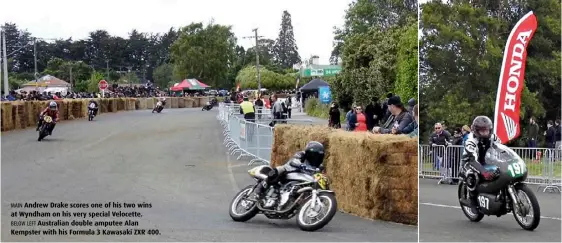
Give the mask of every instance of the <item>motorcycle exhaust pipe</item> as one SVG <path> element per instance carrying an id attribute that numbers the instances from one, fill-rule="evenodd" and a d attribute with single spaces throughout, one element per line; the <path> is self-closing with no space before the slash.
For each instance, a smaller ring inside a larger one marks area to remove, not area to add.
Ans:
<path id="1" fill-rule="evenodd" d="M 262 208 L 259 202 L 257 202 L 257 206 L 260 211 L 269 212 L 273 212 L 281 214 L 286 213 L 292 210 L 293 210 L 294 206 L 301 201 L 304 196 L 302 193 L 286 210 L 280 211 L 270 209 L 266 209 Z"/>

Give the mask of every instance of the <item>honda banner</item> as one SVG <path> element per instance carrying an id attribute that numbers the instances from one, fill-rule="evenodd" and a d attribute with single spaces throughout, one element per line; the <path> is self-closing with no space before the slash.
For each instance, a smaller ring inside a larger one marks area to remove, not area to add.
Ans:
<path id="1" fill-rule="evenodd" d="M 509 36 L 504 50 L 504 54 L 499 81 L 495 107 L 494 124 L 494 132 L 501 141 L 504 144 L 516 138 L 520 135 L 520 113 L 521 95 L 524 85 L 524 75 L 527 53 L 527 47 L 533 36 L 537 27 L 537 20 L 532 10 L 516 23 Z"/>

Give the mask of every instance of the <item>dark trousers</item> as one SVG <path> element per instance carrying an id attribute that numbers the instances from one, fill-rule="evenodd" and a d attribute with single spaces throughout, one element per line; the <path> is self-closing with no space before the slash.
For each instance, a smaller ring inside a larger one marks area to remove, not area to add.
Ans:
<path id="1" fill-rule="evenodd" d="M 255 122 L 256 117 L 254 112 L 249 112 L 245 114 L 244 115 L 244 119 L 249 122 Z"/>
<path id="2" fill-rule="evenodd" d="M 288 109 L 287 111 L 287 115 L 290 120 L 291 118 L 292 109 Z"/>

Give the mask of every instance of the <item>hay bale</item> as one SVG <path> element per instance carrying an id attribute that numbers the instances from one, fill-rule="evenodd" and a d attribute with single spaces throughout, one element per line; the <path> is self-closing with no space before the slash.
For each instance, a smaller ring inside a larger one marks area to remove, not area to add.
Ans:
<path id="1" fill-rule="evenodd" d="M 338 197 L 338 204 L 342 210 L 364 217 L 417 225 L 417 140 L 405 136 L 387 135 L 375 135 L 367 133 L 353 133 L 342 131 L 334 131 L 329 137 L 330 148 L 327 162 L 328 174 L 333 181 L 332 187 Z"/>
<path id="2" fill-rule="evenodd" d="M 328 151 L 329 145 L 328 136 L 332 131 L 333 129 L 321 125 L 314 126 L 290 125 L 283 124 L 275 125 L 275 128 L 273 136 L 274 138 L 271 155 L 271 165 L 277 166 L 285 163 L 298 151 L 302 151 L 309 141 L 317 141 L 322 143 L 326 147 L 326 151 Z"/>
<path id="3" fill-rule="evenodd" d="M 136 98 L 129 98 L 128 101 L 127 106 L 127 110 L 136 110 L 136 106 L 137 100 Z"/>
<path id="4" fill-rule="evenodd" d="M 172 102 L 173 102 L 171 97 L 168 97 L 166 100 L 166 104 L 164 106 L 165 109 L 171 109 L 172 107 Z M 157 97 L 155 100 L 155 103 L 159 102 L 158 101 Z"/>
<path id="5" fill-rule="evenodd" d="M 26 115 L 26 120 L 27 126 L 32 126 L 36 125 L 36 121 L 37 115 L 36 116 L 34 101 L 28 101 L 24 103 L 26 112 L 25 117 Z"/>
<path id="6" fill-rule="evenodd" d="M 109 112 L 109 108 L 110 104 L 109 103 L 109 99 L 100 99 L 99 98 L 98 103 L 100 106 L 99 112 L 102 113 L 107 113 Z"/>
<path id="7" fill-rule="evenodd" d="M 1 105 L 1 119 L 2 117 L 1 124 L 1 131 L 6 131 L 13 130 L 15 127 L 12 116 L 13 111 L 12 106 L 12 102 L 2 102 Z"/>
<path id="8" fill-rule="evenodd" d="M 27 122 L 25 108 L 24 102 L 14 102 L 12 106 L 13 122 L 15 126 L 15 129 L 22 129 L 26 127 L 27 127 Z"/>
<path id="9" fill-rule="evenodd" d="M 185 108 L 186 106 L 186 99 L 183 97 L 178 97 L 178 108 Z"/>
<path id="10" fill-rule="evenodd" d="M 326 148 L 326 154 L 325 163 L 328 175 L 332 181 L 332 188 L 336 193 L 340 209 L 346 212 L 372 219 L 377 219 L 409 224 L 417 224 L 418 197 L 417 170 L 417 139 L 394 135 L 376 135 L 368 133 L 350 132 L 332 129 L 322 126 L 277 125 L 275 128 L 271 159 L 272 165 L 276 166 L 284 163 L 296 152 L 302 150 L 308 141 L 314 140 L 323 143 Z"/>
<path id="11" fill-rule="evenodd" d="M 210 97 L 198 97 L 199 103 L 197 107 L 201 107 L 207 104 L 207 101 L 208 103 L 210 99 L 208 98 Z"/>
<path id="12" fill-rule="evenodd" d="M 145 99 L 146 101 L 146 109 L 154 109 L 156 103 L 156 99 L 154 98 L 147 98 Z"/>
<path id="13" fill-rule="evenodd" d="M 190 98 L 185 98 L 185 107 L 187 108 L 191 108 L 195 107 L 194 104 L 194 99 Z"/>
<path id="14" fill-rule="evenodd" d="M 176 97 L 171 97 L 170 100 L 170 102 L 169 102 L 171 106 L 171 108 L 178 108 L 178 100 L 180 100 Z"/>
<path id="15" fill-rule="evenodd" d="M 140 110 L 141 108 L 141 100 L 143 99 L 135 99 L 135 104 L 134 102 L 135 108 L 135 110 Z"/>
<path id="16" fill-rule="evenodd" d="M 55 101 L 57 104 L 58 107 L 60 118 L 61 116 L 61 120 L 68 120 L 68 101 L 66 100 L 57 100 Z"/>
<path id="17" fill-rule="evenodd" d="M 118 103 L 118 99 L 114 98 L 110 98 L 109 101 L 108 112 L 115 112 L 119 111 L 117 109 Z"/>
<path id="18" fill-rule="evenodd" d="M 89 116 L 88 115 L 88 110 L 89 100 L 83 99 L 77 100 L 78 102 L 78 104 L 81 108 L 81 112 L 80 116 L 81 118 Z M 101 109 L 99 106 L 101 106 L 101 103 L 99 101 L 95 101 L 98 102 L 98 112 L 99 114 Z"/>
<path id="19" fill-rule="evenodd" d="M 116 110 L 114 111 L 120 111 L 125 110 L 125 99 L 123 98 L 116 98 L 115 100 L 116 106 Z"/>

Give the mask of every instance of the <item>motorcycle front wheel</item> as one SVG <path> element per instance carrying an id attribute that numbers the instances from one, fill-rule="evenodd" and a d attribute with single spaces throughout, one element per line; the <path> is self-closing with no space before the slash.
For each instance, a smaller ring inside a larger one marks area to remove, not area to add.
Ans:
<path id="1" fill-rule="evenodd" d="M 516 193 L 517 197 L 520 202 L 513 201 L 512 204 L 513 214 L 515 219 L 520 226 L 525 230 L 532 231 L 537 228 L 540 222 L 540 207 L 537 199 L 535 195 L 531 189 L 524 184 L 515 184 Z M 519 203 L 521 208 L 523 209 L 517 210 L 516 203 Z M 532 219 L 528 220 L 529 215 Z"/>
<path id="2" fill-rule="evenodd" d="M 255 216 L 259 211 L 257 206 L 257 202 L 246 200 L 248 196 L 247 194 L 255 187 L 251 185 L 246 187 L 236 194 L 230 205 L 229 213 L 231 218 L 235 221 L 240 222 L 244 222 L 249 220 Z M 240 205 L 242 209 L 238 211 Z"/>
<path id="3" fill-rule="evenodd" d="M 317 196 L 317 200 L 313 209 L 312 206 L 312 197 L 309 198 L 302 206 L 299 210 L 297 217 L 297 223 L 300 229 L 304 231 L 314 231 L 318 230 L 322 228 L 330 222 L 335 215 L 337 208 L 337 202 L 334 194 L 330 193 L 319 193 Z"/>
<path id="4" fill-rule="evenodd" d="M 484 216 L 484 214 L 479 212 L 473 212 L 473 210 L 469 207 L 461 204 L 461 209 L 465 215 L 470 221 L 474 222 L 478 222 L 482 220 Z M 468 189 L 466 186 L 464 181 L 459 182 L 458 192 L 458 196 L 459 202 L 460 204 L 460 199 L 465 198 L 466 198 L 466 194 L 468 193 Z"/>

